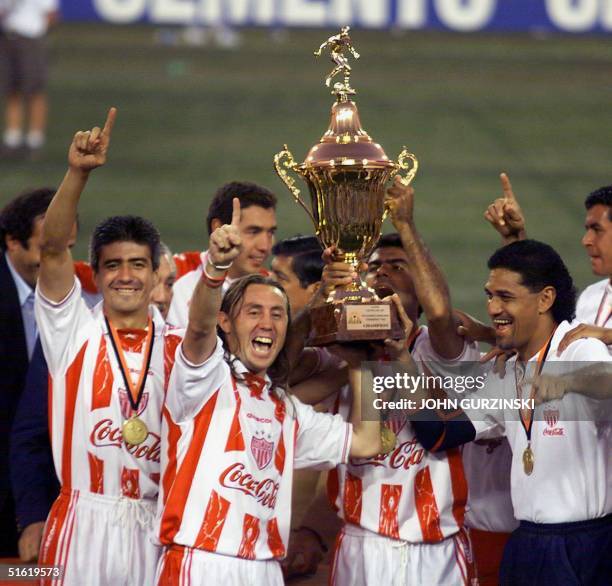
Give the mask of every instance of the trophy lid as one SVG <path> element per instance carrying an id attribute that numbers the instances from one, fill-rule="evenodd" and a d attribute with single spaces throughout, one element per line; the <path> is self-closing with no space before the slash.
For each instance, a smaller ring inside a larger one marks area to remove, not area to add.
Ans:
<path id="1" fill-rule="evenodd" d="M 362 128 L 356 104 L 350 100 L 338 100 L 332 107 L 330 125 L 318 144 L 314 145 L 309 151 L 304 162 L 300 167 L 311 167 L 351 165 L 357 165 L 361 167 L 393 167 L 394 163 L 390 161 L 380 144 L 374 142 L 366 131 Z"/>

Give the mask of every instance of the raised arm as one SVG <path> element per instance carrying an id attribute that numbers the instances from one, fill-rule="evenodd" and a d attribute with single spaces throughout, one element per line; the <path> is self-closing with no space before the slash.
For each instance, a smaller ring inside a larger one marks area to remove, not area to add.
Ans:
<path id="1" fill-rule="evenodd" d="M 72 231 L 76 221 L 79 199 L 92 170 L 105 164 L 116 113 L 116 108 L 110 108 L 104 128 L 95 127 L 89 131 L 80 131 L 76 133 L 70 146 L 68 156 L 68 170 L 46 213 L 43 227 L 40 270 L 38 284 L 43 295 L 52 301 L 58 302 L 65 298 L 72 288 L 74 281 L 74 267 L 69 245 Z"/>
<path id="2" fill-rule="evenodd" d="M 222 299 L 221 286 L 234 259 L 239 255 L 241 248 L 241 241 L 239 227 L 241 212 L 239 198 L 233 198 L 233 211 L 231 224 L 222 225 L 211 234 L 210 238 L 206 265 L 201 278 L 194 291 L 189 311 L 189 320 L 183 344 L 183 351 L 187 359 L 194 364 L 201 364 L 209 358 L 215 349 L 217 319 Z"/>
<path id="3" fill-rule="evenodd" d="M 491 204 L 488 207 L 484 214 L 485 219 L 490 223 L 501 236 L 503 245 L 527 238 L 525 223 L 525 219 L 519 203 L 514 194 L 510 180 L 506 173 L 500 173 L 500 179 L 503 193 L 502 197 L 498 198 Z"/>
<path id="4" fill-rule="evenodd" d="M 397 177 L 391 188 L 387 191 L 386 204 L 389 210 L 391 219 L 400 236 L 404 250 L 408 258 L 408 266 L 415 287 L 416 295 L 428 321 L 429 333 L 433 349 L 441 356 L 449 359 L 456 358 L 462 351 L 464 340 L 457 332 L 457 325 L 453 315 L 449 290 L 444 275 L 423 242 L 416 228 L 413 217 L 414 190 L 404 185 Z"/>

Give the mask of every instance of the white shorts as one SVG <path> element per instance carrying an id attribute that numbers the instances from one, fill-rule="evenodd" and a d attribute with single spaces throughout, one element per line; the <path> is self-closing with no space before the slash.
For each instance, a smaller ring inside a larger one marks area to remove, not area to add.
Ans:
<path id="1" fill-rule="evenodd" d="M 413 543 L 392 539 L 366 530 L 351 524 L 345 524 L 338 537 L 331 571 L 330 584 L 336 586 L 377 586 L 381 584 L 388 586 L 478 586 L 468 533 L 464 528 L 454 535 L 438 543 Z"/>
<path id="2" fill-rule="evenodd" d="M 41 546 L 40 565 L 59 565 L 64 568 L 63 580 L 43 583 L 53 586 L 149 586 L 153 584 L 160 548 L 153 544 L 151 532 L 157 503 L 151 500 L 114 497 L 74 490 L 61 492 L 52 507 L 46 523 Z"/>
<path id="3" fill-rule="evenodd" d="M 175 545 L 165 548 L 159 561 L 156 579 L 157 586 L 209 586 L 213 585 L 232 586 L 283 586 L 284 582 L 280 565 L 276 560 L 249 560 L 241 558 L 213 553 L 198 549 Z"/>

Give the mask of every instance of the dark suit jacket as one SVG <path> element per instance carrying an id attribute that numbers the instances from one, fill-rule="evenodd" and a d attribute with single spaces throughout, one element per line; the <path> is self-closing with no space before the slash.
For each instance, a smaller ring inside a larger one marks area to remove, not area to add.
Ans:
<path id="1" fill-rule="evenodd" d="M 4 252 L 0 251 L 0 511 L 3 507 L 10 492 L 9 469 L 9 438 L 11 426 L 24 385 L 28 366 L 28 360 L 26 340 L 17 290 L 5 258 Z"/>
<path id="2" fill-rule="evenodd" d="M 46 520 L 51 506 L 59 491 L 59 484 L 55 473 L 50 442 L 48 420 L 48 371 L 40 340 L 37 340 L 28 371 L 24 388 L 12 426 L 10 449 L 10 472 L 16 513 L 18 524 L 22 529 L 33 523 Z"/>

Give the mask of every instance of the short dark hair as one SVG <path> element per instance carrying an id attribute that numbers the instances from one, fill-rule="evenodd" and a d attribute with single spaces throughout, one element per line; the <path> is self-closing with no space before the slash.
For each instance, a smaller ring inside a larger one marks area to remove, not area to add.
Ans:
<path id="1" fill-rule="evenodd" d="M 39 188 L 39 189 L 28 191 L 21 194 L 9 202 L 0 212 L 0 250 L 6 250 L 6 236 L 9 236 L 19 241 L 24 248 L 28 249 L 28 241 L 32 235 L 34 226 L 34 222 L 36 218 L 45 214 L 50 203 L 56 191 L 51 188 Z"/>
<path id="2" fill-rule="evenodd" d="M 393 232 L 381 236 L 374 248 L 373 251 L 379 248 L 390 247 L 404 248 L 399 233 Z"/>
<path id="3" fill-rule="evenodd" d="M 265 209 L 276 208 L 277 200 L 275 195 L 266 188 L 251 182 L 244 182 L 235 181 L 224 184 L 217 190 L 208 208 L 207 223 L 208 234 L 212 234 L 212 223 L 213 219 L 217 218 L 224 224 L 228 224 L 231 222 L 233 206 L 233 198 L 237 197 L 240 201 L 242 209 L 254 206 L 258 206 Z"/>
<path id="4" fill-rule="evenodd" d="M 133 242 L 149 247 L 154 272 L 159 268 L 160 254 L 160 236 L 158 231 L 150 221 L 139 216 L 127 215 L 125 216 L 112 216 L 99 223 L 94 229 L 90 243 L 90 263 L 93 270 L 97 272 L 99 268 L 99 258 L 102 247 L 117 242 Z"/>
<path id="5" fill-rule="evenodd" d="M 521 277 L 522 284 L 534 293 L 541 291 L 544 287 L 551 286 L 556 289 L 556 297 L 551 310 L 555 322 L 559 323 L 565 320 L 570 321 L 575 317 L 576 291 L 572 278 L 566 266 L 560 256 L 550 245 L 534 240 L 527 239 L 509 244 L 497 250 L 488 260 L 488 268 L 491 270 L 500 268 L 505 269 L 518 273 Z"/>
<path id="6" fill-rule="evenodd" d="M 322 259 L 322 246 L 316 237 L 299 235 L 294 237 L 279 241 L 272 249 L 272 254 L 276 256 L 284 256 L 292 258 L 292 269 L 298 278 L 302 288 L 306 288 L 311 284 L 321 280 L 324 263 Z"/>
<path id="7" fill-rule="evenodd" d="M 604 186 L 590 193 L 585 200 L 585 208 L 588 210 L 594 206 L 600 204 L 608 207 L 608 219 L 612 222 L 612 184 L 607 186 Z"/>
<path id="8" fill-rule="evenodd" d="M 277 288 L 283 293 L 288 317 L 287 340 L 290 334 L 291 318 L 290 307 L 288 297 L 282 285 L 273 278 L 256 273 L 239 278 L 230 285 L 223 297 L 220 310 L 233 320 L 239 311 L 246 291 L 249 286 L 259 284 Z M 274 385 L 287 390 L 290 371 L 289 359 L 285 344 L 279 353 L 274 362 L 268 370 L 268 374 Z M 225 351 L 225 356 L 234 372 L 233 366 L 229 360 L 229 348 L 225 334 L 221 328 L 217 325 L 217 332 L 223 343 Z"/>

